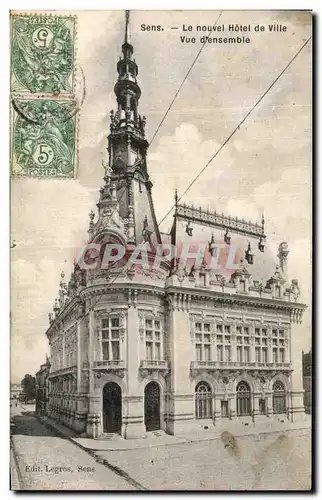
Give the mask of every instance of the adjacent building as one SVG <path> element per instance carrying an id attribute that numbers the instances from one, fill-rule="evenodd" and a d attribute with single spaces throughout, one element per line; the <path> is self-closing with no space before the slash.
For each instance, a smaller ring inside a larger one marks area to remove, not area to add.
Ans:
<path id="1" fill-rule="evenodd" d="M 163 431 L 170 434 L 188 432 L 237 419 L 256 421 L 283 417 L 292 421 L 304 416 L 302 379 L 301 318 L 306 306 L 299 301 L 299 281 L 289 278 L 287 268 L 289 249 L 286 242 L 280 243 L 277 260 L 268 250 L 264 219 L 253 222 L 181 203 L 176 193 L 172 231 L 168 234 L 161 233 L 156 220 L 146 158 L 148 145 L 145 135 L 146 118 L 139 113 L 140 88 L 137 80 L 138 68 L 128 36 L 128 15 L 122 56 L 117 65 L 118 78 L 115 85 L 116 111 L 112 111 L 108 141 L 109 162 L 105 167 L 104 181 L 99 193 L 97 212 L 90 213 L 88 242 L 91 246 L 83 265 L 76 264 L 68 282 L 62 272 L 59 294 L 49 318 L 50 324 L 46 333 L 50 346 L 49 387 L 47 413 L 52 418 L 94 438 L 110 433 L 118 433 L 127 438 L 141 437 L 152 431 Z M 107 267 L 101 264 L 105 249 L 112 244 L 125 248 L 124 258 Z M 129 259 L 137 247 L 148 243 L 148 266 L 129 265 Z M 170 259 L 157 253 L 161 244 L 179 252 L 192 245 L 184 263 L 172 253 Z M 201 247 L 206 248 L 201 260 L 192 255 Z"/>
<path id="2" fill-rule="evenodd" d="M 304 400 L 304 406 L 307 413 L 311 414 L 312 410 L 312 351 L 311 349 L 306 353 L 302 352 L 302 356 L 303 378 Z"/>
<path id="3" fill-rule="evenodd" d="M 50 358 L 46 357 L 46 363 L 42 364 L 39 369 L 35 376 L 36 396 L 36 406 L 35 410 L 38 415 L 47 415 L 48 392 L 49 380 L 48 380 L 50 369 L 50 364 L 49 359 Z"/>

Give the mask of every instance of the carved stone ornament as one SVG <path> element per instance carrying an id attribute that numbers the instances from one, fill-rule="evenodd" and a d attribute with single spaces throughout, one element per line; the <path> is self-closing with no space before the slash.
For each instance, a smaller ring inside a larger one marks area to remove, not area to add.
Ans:
<path id="1" fill-rule="evenodd" d="M 138 313 L 139 319 L 139 332 L 140 340 L 144 340 L 145 334 L 145 314 L 141 312 Z"/>

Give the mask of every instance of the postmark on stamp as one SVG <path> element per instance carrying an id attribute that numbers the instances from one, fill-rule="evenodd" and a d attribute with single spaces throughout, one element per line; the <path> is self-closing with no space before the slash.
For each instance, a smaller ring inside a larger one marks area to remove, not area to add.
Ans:
<path id="1" fill-rule="evenodd" d="M 11 91 L 16 92 L 51 94 L 72 94 L 74 81 L 75 29 L 76 18 L 72 16 L 63 16 L 52 14 L 12 14 L 11 39 Z"/>
<path id="2" fill-rule="evenodd" d="M 22 176 L 71 178 L 75 177 L 76 151 L 76 123 L 75 102 L 68 100 L 43 99 L 35 100 L 20 99 L 15 101 L 12 122 L 11 136 L 12 140 L 11 149 L 11 158 L 12 174 Z"/>

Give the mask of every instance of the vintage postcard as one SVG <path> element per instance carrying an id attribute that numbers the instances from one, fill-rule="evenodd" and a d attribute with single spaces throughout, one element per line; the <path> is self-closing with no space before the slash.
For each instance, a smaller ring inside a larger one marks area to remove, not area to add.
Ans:
<path id="1" fill-rule="evenodd" d="M 311 491 L 311 348 L 312 70 L 312 13 L 308 11 L 162 11 L 81 10 L 10 12 L 10 55 L 11 299 L 11 490 L 186 491 Z"/>

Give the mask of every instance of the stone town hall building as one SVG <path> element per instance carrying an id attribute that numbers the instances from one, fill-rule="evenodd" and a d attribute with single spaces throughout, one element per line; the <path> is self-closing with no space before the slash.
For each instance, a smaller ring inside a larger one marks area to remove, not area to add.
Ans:
<path id="1" fill-rule="evenodd" d="M 145 117 L 141 117 L 138 108 L 141 91 L 137 81 L 138 69 L 127 34 L 128 18 L 127 14 L 123 55 L 117 63 L 118 78 L 114 88 L 118 109 L 111 113 L 110 133 L 108 137 L 109 165 L 105 166 L 104 185 L 100 188 L 97 214 L 90 212 L 89 243 L 101 244 L 101 257 L 106 243 L 118 243 L 126 248 L 126 255 L 138 245 L 147 241 L 151 249 L 149 260 L 159 243 L 171 243 L 180 249 L 184 243 L 206 245 L 206 253 L 201 263 L 181 265 L 178 259 L 163 260 L 158 268 L 126 265 L 126 259 L 104 269 L 96 259 L 88 260 L 96 265 L 90 270 L 76 264 L 67 285 L 62 278 L 53 313 L 49 315 L 50 325 L 46 333 L 50 346 L 49 396 L 46 413 L 51 417 L 90 437 L 98 437 L 108 433 L 118 433 L 127 438 L 143 437 L 149 431 L 163 431 L 167 433 L 188 432 L 237 419 L 253 421 L 278 418 L 293 420 L 304 415 L 301 364 L 301 319 L 305 306 L 298 301 L 299 289 L 297 280 L 288 281 L 287 270 L 288 247 L 284 241 L 280 244 L 277 262 L 265 247 L 264 220 L 256 223 L 181 204 L 176 197 L 171 234 L 161 233 L 157 225 L 146 158 L 148 145 L 145 135 Z M 222 242 L 216 270 L 208 264 L 217 241 Z M 227 264 L 232 246 L 239 249 L 230 268 Z"/>

